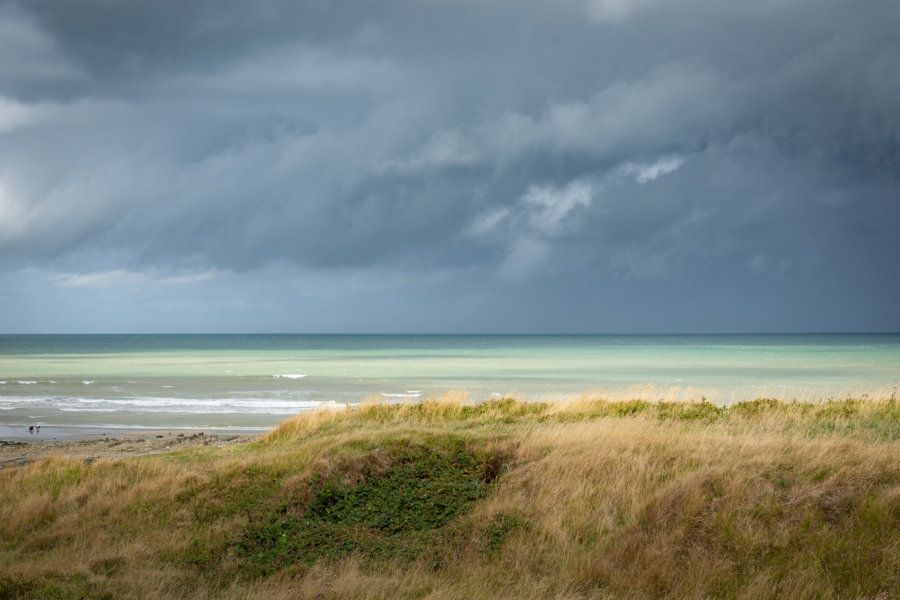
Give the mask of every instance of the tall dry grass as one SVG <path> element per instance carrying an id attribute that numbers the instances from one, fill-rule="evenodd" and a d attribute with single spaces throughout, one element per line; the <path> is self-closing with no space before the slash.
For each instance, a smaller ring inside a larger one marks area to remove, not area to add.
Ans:
<path id="1" fill-rule="evenodd" d="M 784 404 L 767 400 L 726 408 L 706 403 L 652 402 L 628 399 L 610 402 L 587 395 L 562 404 L 500 401 L 478 405 L 458 396 L 403 406 L 371 402 L 354 410 L 311 412 L 288 420 L 261 442 L 247 447 L 203 448 L 157 457 L 89 464 L 58 458 L 0 472 L 0 598 L 455 598 L 890 598 L 900 596 L 900 412 L 895 398 Z M 477 447 L 502 449 L 504 470 L 489 494 L 444 528 L 420 559 L 354 554 L 259 575 L 233 545 L 251 521 L 276 512 L 287 497 L 301 505 L 310 481 L 328 477 L 350 487 L 389 468 L 391 445 L 400 440 L 427 444 L 449 434 Z"/>

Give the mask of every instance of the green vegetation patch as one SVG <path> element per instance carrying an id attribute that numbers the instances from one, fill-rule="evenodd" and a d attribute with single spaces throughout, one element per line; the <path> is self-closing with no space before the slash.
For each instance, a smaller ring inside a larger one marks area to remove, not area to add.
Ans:
<path id="1" fill-rule="evenodd" d="M 310 565 L 320 560 L 336 559 L 358 552 L 372 558 L 416 558 L 438 542 L 443 527 L 470 510 L 475 502 L 484 497 L 501 472 L 502 457 L 498 454 L 472 451 L 459 439 L 442 444 L 425 446 L 403 441 L 371 452 L 389 453 L 388 467 L 381 469 L 369 469 L 358 483 L 350 485 L 342 484 L 339 474 L 316 478 L 309 483 L 312 493 L 304 510 L 290 515 L 291 503 L 284 503 L 270 514 L 248 524 L 237 544 L 237 553 L 256 565 L 261 576 L 291 564 Z"/>
<path id="2" fill-rule="evenodd" d="M 493 516 L 489 522 L 482 529 L 482 549 L 487 555 L 498 553 L 506 539 L 515 532 L 522 530 L 528 529 L 529 525 L 527 520 L 515 514 L 503 513 Z"/>
<path id="3" fill-rule="evenodd" d="M 113 600 L 114 596 L 110 593 L 99 589 L 97 585 L 89 582 L 81 575 L 72 575 L 66 576 L 56 573 L 49 573 L 39 577 L 21 575 L 17 576 L 5 575 L 0 575 L 0 600 L 30 600 L 38 598 L 45 600 L 80 600 L 84 598 L 95 598 L 99 600 Z"/>
<path id="4" fill-rule="evenodd" d="M 727 413 L 728 409 L 709 402 L 704 398 L 699 402 L 695 403 L 675 402 L 659 402 L 656 406 L 659 420 L 673 419 L 685 421 L 697 421 L 712 422 Z"/>

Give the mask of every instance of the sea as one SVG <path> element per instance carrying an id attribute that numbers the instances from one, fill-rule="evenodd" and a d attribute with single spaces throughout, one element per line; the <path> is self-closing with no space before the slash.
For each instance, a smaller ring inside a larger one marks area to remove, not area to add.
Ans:
<path id="1" fill-rule="evenodd" d="M 344 409 L 366 401 L 417 402 L 449 393 L 476 402 L 507 396 L 530 400 L 557 401 L 580 396 L 658 400 L 707 400 L 723 404 L 763 397 L 807 401 L 854 396 L 892 396 L 900 391 L 900 334 L 776 335 L 0 335 L 0 431 L 23 431 L 30 425 L 90 428 L 252 430 L 269 428 L 293 414 L 325 407 Z"/>

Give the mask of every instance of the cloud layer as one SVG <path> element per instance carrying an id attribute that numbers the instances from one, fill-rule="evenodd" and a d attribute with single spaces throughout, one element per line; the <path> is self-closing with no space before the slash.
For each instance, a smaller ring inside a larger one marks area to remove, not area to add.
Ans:
<path id="1" fill-rule="evenodd" d="M 0 330 L 620 331 L 898 330 L 900 184 L 900 4 L 886 0 L 858 4 L 834 0 L 761 1 L 663 0 L 360 2 L 128 2 L 31 0 L 0 5 Z"/>

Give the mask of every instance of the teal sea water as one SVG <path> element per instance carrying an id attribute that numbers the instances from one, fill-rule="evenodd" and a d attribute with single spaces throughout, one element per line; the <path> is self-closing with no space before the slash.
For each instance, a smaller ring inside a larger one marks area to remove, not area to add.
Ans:
<path id="1" fill-rule="evenodd" d="M 650 399 L 708 399 L 724 403 L 766 396 L 810 400 L 864 393 L 888 395 L 900 389 L 900 334 L 860 335 L 240 335 L 0 335 L 0 426 L 18 428 L 32 424 L 92 427 L 266 428 L 295 413 L 324 405 L 358 403 L 373 395 L 388 401 L 414 401 L 453 390 L 465 390 L 474 401 L 509 394 L 532 399 L 561 398 L 586 391 L 614 398 L 641 396 Z"/>

